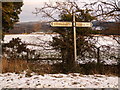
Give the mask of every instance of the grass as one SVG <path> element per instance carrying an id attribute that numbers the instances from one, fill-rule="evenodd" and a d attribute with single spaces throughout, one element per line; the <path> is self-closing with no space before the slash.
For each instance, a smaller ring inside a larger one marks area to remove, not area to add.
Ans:
<path id="1" fill-rule="evenodd" d="M 51 71 L 52 69 L 51 65 L 47 64 L 42 64 L 32 61 L 27 62 L 26 60 L 21 60 L 17 59 L 17 60 L 12 59 L 8 60 L 4 57 L 3 59 L 2 57 L 2 73 L 12 72 L 19 73 L 24 72 L 22 71 L 27 71 L 29 73 L 34 72 L 38 74 L 43 74 L 53 72 Z"/>
<path id="2" fill-rule="evenodd" d="M 12 59 L 14 60 L 10 59 L 12 60 L 7 60 L 4 56 L 2 59 L 2 71 L 3 73 L 10 72 L 14 72 L 19 73 L 27 69 L 28 68 L 27 63 L 27 61 L 23 60 L 18 60 L 20 59 L 16 60 Z"/>
<path id="3" fill-rule="evenodd" d="M 65 73 L 64 68 L 64 66 L 60 63 L 55 64 L 51 65 L 46 63 L 46 64 L 41 63 L 36 61 L 31 61 L 27 62 L 26 60 L 18 60 L 20 59 L 12 60 L 14 59 L 8 60 L 4 57 L 2 61 L 2 72 L 5 73 L 9 72 L 22 73 L 23 71 L 27 71 L 27 74 L 25 75 L 30 76 L 31 73 L 34 72 L 41 75 L 53 73 Z M 82 65 L 84 64 L 79 65 L 78 69 L 77 67 L 76 70 L 78 72 L 69 72 L 72 73 L 79 73 L 87 75 L 93 74 L 97 74 L 108 75 L 108 76 L 113 75 L 118 76 L 118 69 L 117 65 L 100 65 L 98 66 L 97 64 L 93 63 L 88 63 L 86 64 Z"/>

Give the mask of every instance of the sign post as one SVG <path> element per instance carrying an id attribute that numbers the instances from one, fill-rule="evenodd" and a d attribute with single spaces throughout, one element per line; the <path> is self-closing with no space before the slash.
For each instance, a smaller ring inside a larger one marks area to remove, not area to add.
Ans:
<path id="1" fill-rule="evenodd" d="M 53 27 L 73 27 L 72 22 L 52 22 L 49 24 Z M 92 27 L 92 23 L 90 22 L 75 22 L 76 27 Z"/>
<path id="2" fill-rule="evenodd" d="M 74 57 L 75 63 L 77 60 L 77 55 L 76 42 L 76 27 L 92 27 L 93 24 L 90 22 L 76 22 L 75 17 L 75 13 L 73 13 L 73 22 L 52 22 L 49 24 L 53 27 L 73 27 L 74 37 Z"/>
<path id="3" fill-rule="evenodd" d="M 77 54 L 76 43 L 76 24 L 75 17 L 75 13 L 73 13 L 73 24 L 74 36 L 74 59 L 76 63 L 77 58 Z"/>

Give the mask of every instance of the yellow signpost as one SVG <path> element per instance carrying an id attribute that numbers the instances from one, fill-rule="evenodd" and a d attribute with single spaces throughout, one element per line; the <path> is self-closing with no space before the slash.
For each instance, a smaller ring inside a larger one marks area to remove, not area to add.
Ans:
<path id="1" fill-rule="evenodd" d="M 72 22 L 52 22 L 49 24 L 53 27 L 72 27 Z M 92 23 L 90 22 L 75 22 L 76 27 L 92 27 Z"/>
<path id="2" fill-rule="evenodd" d="M 74 33 L 74 56 L 75 62 L 77 60 L 77 56 L 76 43 L 76 27 L 92 27 L 94 25 L 90 22 L 76 22 L 75 19 L 75 13 L 73 13 L 73 22 L 52 22 L 49 24 L 53 27 L 73 27 Z"/>
<path id="3" fill-rule="evenodd" d="M 92 27 L 94 25 L 90 22 L 76 22 L 76 27 Z"/>
<path id="4" fill-rule="evenodd" d="M 72 27 L 72 22 L 52 22 L 49 24 L 53 27 Z"/>

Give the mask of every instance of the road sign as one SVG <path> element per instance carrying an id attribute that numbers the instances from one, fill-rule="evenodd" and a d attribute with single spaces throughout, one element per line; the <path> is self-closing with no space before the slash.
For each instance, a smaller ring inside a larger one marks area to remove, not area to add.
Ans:
<path id="1" fill-rule="evenodd" d="M 76 22 L 76 27 L 92 27 L 94 25 L 90 22 Z"/>
<path id="2" fill-rule="evenodd" d="M 49 24 L 53 27 L 72 27 L 72 22 L 52 22 Z M 75 26 L 76 24 L 76 27 L 92 27 L 93 24 L 90 22 L 76 22 Z"/>
<path id="3" fill-rule="evenodd" d="M 90 22 L 76 22 L 75 19 L 75 13 L 73 13 L 73 22 L 52 22 L 49 24 L 53 27 L 73 27 L 74 33 L 74 56 L 75 62 L 77 60 L 77 56 L 76 43 L 76 27 L 92 27 L 94 25 Z"/>
<path id="4" fill-rule="evenodd" d="M 72 22 L 52 22 L 49 24 L 53 27 L 72 27 Z"/>

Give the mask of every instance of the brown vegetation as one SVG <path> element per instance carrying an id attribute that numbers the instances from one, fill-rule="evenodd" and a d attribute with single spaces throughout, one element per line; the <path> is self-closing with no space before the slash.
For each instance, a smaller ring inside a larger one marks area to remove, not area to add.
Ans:
<path id="1" fill-rule="evenodd" d="M 23 71 L 27 71 L 27 74 L 25 75 L 30 76 L 32 72 L 35 72 L 36 74 L 45 75 L 43 74 L 58 73 L 66 73 L 65 70 L 65 66 L 60 63 L 58 64 L 51 64 L 53 65 L 47 64 L 43 64 L 39 62 L 34 61 L 30 61 L 28 62 L 24 60 L 8 60 L 4 57 L 2 61 L 2 68 L 3 66 L 2 72 L 5 73 L 9 72 L 22 73 Z M 75 73 L 88 74 L 86 75 L 92 74 L 96 74 L 111 75 L 118 75 L 118 69 L 117 65 L 107 65 L 99 64 L 99 65 L 95 63 L 88 63 L 84 64 L 80 64 L 78 69 L 77 67 L 75 72 L 66 72 L 69 73 Z"/>
<path id="2" fill-rule="evenodd" d="M 10 72 L 14 72 L 19 73 L 27 69 L 27 64 L 28 66 L 27 61 L 23 60 L 7 60 L 4 56 L 2 59 L 2 71 L 3 73 Z"/>
<path id="3" fill-rule="evenodd" d="M 51 73 L 52 71 L 51 72 L 52 68 L 51 70 L 51 65 L 47 64 L 42 64 L 35 62 L 31 61 L 27 62 L 26 60 L 22 60 L 18 59 L 14 60 L 8 60 L 4 57 L 2 60 L 2 72 L 4 73 L 11 72 L 20 73 L 24 71 L 27 71 L 29 73 L 35 72 L 35 73 L 40 74 Z"/>

